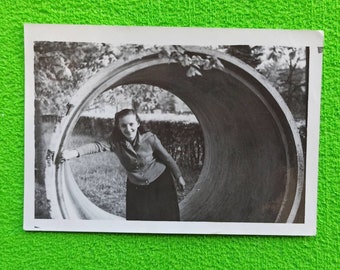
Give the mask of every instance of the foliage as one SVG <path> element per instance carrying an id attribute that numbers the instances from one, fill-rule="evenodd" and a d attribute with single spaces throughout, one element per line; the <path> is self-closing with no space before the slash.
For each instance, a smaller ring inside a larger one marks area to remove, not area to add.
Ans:
<path id="1" fill-rule="evenodd" d="M 183 167 L 194 168 L 199 168 L 203 165 L 204 155 L 204 140 L 202 131 L 198 123 L 169 122 L 151 121 L 146 124 L 149 128 L 161 138 L 162 143 L 170 154 L 171 154 L 179 165 Z"/>
<path id="2" fill-rule="evenodd" d="M 263 50 L 262 52 L 263 47 L 259 46 L 254 46 L 252 47 L 248 45 L 244 45 L 230 46 L 220 45 L 217 49 L 222 52 L 228 54 L 237 58 L 241 60 L 250 66 L 254 68 L 256 68 L 262 62 L 260 58 L 263 54 Z"/>
<path id="3" fill-rule="evenodd" d="M 261 64 L 257 66 L 257 70 L 267 78 L 270 82 L 278 91 L 284 99 L 291 110 L 296 120 L 302 119 L 306 119 L 307 92 L 308 86 L 306 78 L 306 48 L 295 48 L 291 47 L 273 46 L 275 47 L 264 48 L 263 51 L 267 50 L 263 55 Z"/>
<path id="4" fill-rule="evenodd" d="M 129 84 L 127 85 L 122 85 L 104 92 L 100 95 L 94 99 L 87 109 L 89 111 L 95 109 L 102 108 L 106 105 L 111 106 L 115 106 L 117 111 L 123 108 L 125 103 L 129 103 L 125 107 L 133 106 L 134 110 L 140 113 L 151 113 L 155 111 L 155 110 L 159 110 L 164 113 L 171 113 L 175 112 L 175 96 L 171 93 L 157 86 L 142 84 Z"/>
<path id="5" fill-rule="evenodd" d="M 307 89 L 308 87 L 306 79 L 306 48 L 302 47 L 298 48 L 293 47 L 275 46 L 266 47 L 262 46 L 237 45 L 235 46 L 218 46 L 217 50 L 224 53 L 229 54 L 241 60 L 255 69 L 264 76 L 281 95 L 286 102 L 296 120 L 306 119 L 306 109 Z"/>
<path id="6" fill-rule="evenodd" d="M 97 43 L 60 42 L 59 42 L 35 42 L 34 47 L 35 55 L 34 59 L 35 83 L 35 98 L 39 100 L 41 105 L 41 109 L 43 113 L 61 115 L 65 113 L 68 101 L 81 84 L 94 74 L 117 59 L 122 56 L 122 52 L 118 49 L 113 48 L 109 45 Z"/>
<path id="7" fill-rule="evenodd" d="M 96 73 L 119 59 L 127 60 L 135 55 L 139 53 L 153 52 L 159 54 L 159 57 L 167 56 L 169 60 L 178 62 L 183 66 L 188 68 L 186 75 L 192 77 L 197 75 L 201 77 L 200 69 L 206 70 L 214 68 L 224 68 L 220 60 L 214 57 L 208 56 L 204 58 L 198 55 L 190 55 L 180 46 L 150 46 L 131 44 L 116 46 L 104 43 L 59 42 L 35 42 L 34 47 L 35 54 L 34 59 L 35 93 L 35 99 L 39 101 L 39 108 L 43 114 L 49 114 L 64 115 L 67 110 L 67 105 L 71 97 L 80 86 Z M 155 87 L 143 85 L 142 89 L 135 86 L 122 86 L 121 88 L 127 93 L 132 92 L 136 93 L 133 103 L 135 108 L 152 106 L 146 110 L 157 109 L 159 106 L 155 93 Z M 173 105 L 165 105 L 170 107 L 169 111 Z M 100 101 L 100 97 L 96 100 Z"/>
<path id="8" fill-rule="evenodd" d="M 171 45 L 173 46 L 165 46 L 161 47 L 161 50 L 159 54 L 160 58 L 164 56 L 169 58 L 169 62 L 172 60 L 179 63 L 184 67 L 189 67 L 186 73 L 186 76 L 191 77 L 198 76 L 202 76 L 201 70 L 209 70 L 213 68 L 220 69 L 224 68 L 223 64 L 217 57 L 209 56 L 203 57 L 199 55 L 191 55 L 181 46 Z"/>

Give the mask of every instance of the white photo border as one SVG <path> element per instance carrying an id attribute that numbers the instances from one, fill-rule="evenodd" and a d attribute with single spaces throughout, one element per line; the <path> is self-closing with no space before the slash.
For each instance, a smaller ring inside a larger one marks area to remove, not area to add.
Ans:
<path id="1" fill-rule="evenodd" d="M 143 27 L 63 25 L 33 24 L 25 24 L 24 29 L 25 37 L 25 157 L 24 230 L 31 231 L 58 231 L 91 232 L 142 233 L 187 234 L 269 235 L 316 235 L 317 188 L 320 112 L 322 60 L 322 54 L 319 49 L 323 47 L 323 31 L 295 30 L 230 29 L 214 28 Z M 35 41 L 96 42 L 116 44 L 144 44 L 165 45 L 169 44 L 206 46 L 213 45 L 238 45 L 242 44 L 253 45 L 274 45 L 298 47 L 299 46 L 310 47 L 308 110 L 307 126 L 308 128 L 305 179 L 305 220 L 303 224 L 283 223 L 264 223 L 204 222 L 197 222 L 125 221 L 36 219 L 34 215 L 35 193 L 34 166 L 34 140 L 34 53 L 33 46 Z"/>

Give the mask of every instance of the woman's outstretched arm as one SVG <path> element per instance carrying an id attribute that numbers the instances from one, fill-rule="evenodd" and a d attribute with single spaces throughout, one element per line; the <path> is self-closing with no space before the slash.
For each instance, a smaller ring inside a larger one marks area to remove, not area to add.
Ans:
<path id="1" fill-rule="evenodd" d="M 63 151 L 61 155 L 61 161 L 63 161 L 79 157 L 83 155 L 85 155 L 97 153 L 107 151 L 113 151 L 113 146 L 109 143 L 105 141 L 100 141 L 102 142 L 97 142 L 86 144 L 75 149 L 68 149 Z"/>

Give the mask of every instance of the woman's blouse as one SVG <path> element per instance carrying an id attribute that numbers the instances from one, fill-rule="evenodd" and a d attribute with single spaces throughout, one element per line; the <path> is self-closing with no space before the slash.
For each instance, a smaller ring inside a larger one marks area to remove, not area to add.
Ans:
<path id="1" fill-rule="evenodd" d="M 129 181 L 137 185 L 148 185 L 159 177 L 168 166 L 177 179 L 182 175 L 179 168 L 175 161 L 160 142 L 156 135 L 150 132 L 147 132 L 142 134 L 138 133 L 135 141 L 132 145 L 128 140 L 121 140 L 117 142 L 108 141 L 104 141 L 87 144 L 76 149 L 80 155 L 78 156 L 106 151 L 111 151 L 116 153 L 120 161 L 127 171 Z"/>

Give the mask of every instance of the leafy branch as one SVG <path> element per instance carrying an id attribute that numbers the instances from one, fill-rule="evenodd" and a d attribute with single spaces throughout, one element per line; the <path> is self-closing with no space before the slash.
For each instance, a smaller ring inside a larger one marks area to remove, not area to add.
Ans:
<path id="1" fill-rule="evenodd" d="M 159 58 L 166 57 L 171 61 L 179 62 L 183 67 L 188 67 L 186 74 L 187 77 L 202 76 L 201 70 L 210 70 L 214 68 L 218 69 L 222 69 L 225 67 L 222 63 L 218 58 L 213 56 L 209 56 L 203 57 L 199 55 L 192 55 L 188 54 L 184 48 L 180 46 L 172 45 L 174 46 L 164 46 L 160 48 L 161 50 L 159 54 Z"/>

